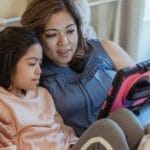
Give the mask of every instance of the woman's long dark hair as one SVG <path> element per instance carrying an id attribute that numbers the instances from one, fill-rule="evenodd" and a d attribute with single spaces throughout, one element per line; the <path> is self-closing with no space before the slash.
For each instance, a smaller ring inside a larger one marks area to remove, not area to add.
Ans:
<path id="1" fill-rule="evenodd" d="M 78 72 L 80 72 L 83 70 L 84 66 L 84 60 L 87 55 L 89 51 L 89 49 L 87 43 L 84 38 L 82 32 L 82 24 L 80 14 L 77 8 L 72 0 L 33 0 L 28 6 L 22 17 L 21 22 L 22 25 L 27 28 L 33 30 L 40 38 L 41 36 L 41 35 L 44 31 L 45 26 L 51 16 L 56 13 L 65 9 L 68 11 L 73 18 L 77 27 L 78 33 L 78 42 L 77 49 L 73 58 L 69 64 L 70 67 L 74 70 Z"/>
<path id="2" fill-rule="evenodd" d="M 38 43 L 40 43 L 36 35 L 33 31 L 30 31 L 26 29 L 24 29 L 20 27 L 8 27 L 1 31 L 0 34 L 0 86 L 2 86 L 7 89 L 11 86 L 11 77 L 12 75 L 15 71 L 18 61 L 27 53 L 27 49 L 32 45 Z"/>

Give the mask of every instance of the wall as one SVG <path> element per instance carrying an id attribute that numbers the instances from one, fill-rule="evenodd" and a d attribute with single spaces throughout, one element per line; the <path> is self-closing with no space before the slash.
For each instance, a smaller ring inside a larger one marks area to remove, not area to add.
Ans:
<path id="1" fill-rule="evenodd" d="M 0 0 L 0 18 L 10 18 L 12 17 L 21 16 L 25 9 L 27 4 L 28 0 Z"/>

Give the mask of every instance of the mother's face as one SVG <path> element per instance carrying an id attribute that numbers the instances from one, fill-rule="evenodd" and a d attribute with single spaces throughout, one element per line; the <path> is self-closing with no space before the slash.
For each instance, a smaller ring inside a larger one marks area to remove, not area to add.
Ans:
<path id="1" fill-rule="evenodd" d="M 69 62 L 71 61 L 75 52 L 77 48 L 78 40 L 78 34 L 77 27 L 74 21 L 72 16 L 65 10 L 63 10 L 61 11 L 56 13 L 51 16 L 45 26 L 44 32 L 42 36 L 44 43 L 44 51 L 45 55 L 58 65 L 63 67 L 67 67 Z"/>

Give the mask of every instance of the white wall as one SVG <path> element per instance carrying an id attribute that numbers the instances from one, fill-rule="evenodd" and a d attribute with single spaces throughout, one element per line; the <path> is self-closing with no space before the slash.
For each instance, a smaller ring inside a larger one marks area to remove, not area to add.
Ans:
<path id="1" fill-rule="evenodd" d="M 21 16 L 24 11 L 26 7 L 27 3 L 28 0 L 0 0 L 0 18 L 9 18 L 19 16 Z"/>

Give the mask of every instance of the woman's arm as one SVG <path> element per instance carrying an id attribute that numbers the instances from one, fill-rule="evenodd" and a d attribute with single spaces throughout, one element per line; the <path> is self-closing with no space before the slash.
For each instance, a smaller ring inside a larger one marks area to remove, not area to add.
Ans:
<path id="1" fill-rule="evenodd" d="M 131 67 L 135 65 L 135 63 L 132 59 L 125 51 L 125 50 L 115 43 L 111 41 L 107 40 L 102 40 L 101 42 L 107 53 L 113 62 L 115 66 L 115 68 L 117 71 L 125 67 Z"/>

